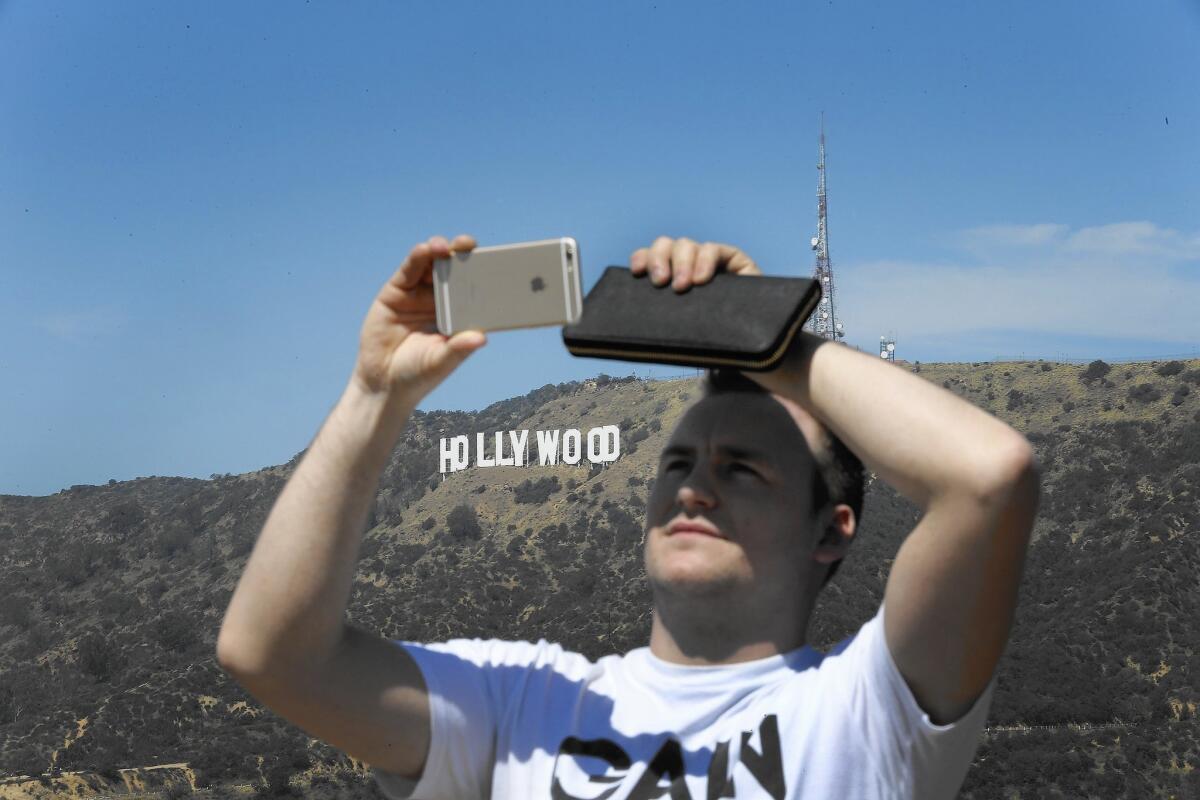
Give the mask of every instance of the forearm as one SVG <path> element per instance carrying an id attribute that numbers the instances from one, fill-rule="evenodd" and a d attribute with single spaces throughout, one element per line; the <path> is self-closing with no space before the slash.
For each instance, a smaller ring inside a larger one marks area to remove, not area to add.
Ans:
<path id="1" fill-rule="evenodd" d="M 798 402 L 846 443 L 871 470 L 923 508 L 939 496 L 969 494 L 985 498 L 1017 481 L 1032 454 L 1023 437 L 1003 422 L 951 393 L 892 364 L 806 334 L 787 362 L 768 382 L 767 387 Z"/>
<path id="2" fill-rule="evenodd" d="M 362 531 L 383 468 L 415 404 L 366 393 L 351 381 L 275 503 L 252 552 L 228 608 L 218 642 L 218 659 L 230 671 L 249 675 L 276 670 L 279 666 L 300 669 L 329 657 L 342 635 Z"/>

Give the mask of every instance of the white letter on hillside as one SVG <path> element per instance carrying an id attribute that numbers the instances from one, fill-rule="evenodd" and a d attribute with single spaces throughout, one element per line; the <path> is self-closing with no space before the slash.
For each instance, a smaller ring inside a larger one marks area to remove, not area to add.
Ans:
<path id="1" fill-rule="evenodd" d="M 444 474 L 448 471 L 453 472 L 467 468 L 469 458 L 468 451 L 468 438 L 464 435 L 440 439 L 440 472 Z"/>
<path id="2" fill-rule="evenodd" d="M 522 430 L 518 431 L 509 431 L 509 436 L 515 460 L 515 466 L 524 466 L 527 459 L 528 430 Z"/>
<path id="3" fill-rule="evenodd" d="M 617 426 L 609 425 L 591 429 L 588 434 L 588 459 L 593 463 L 603 463 L 615 461 L 620 454 L 619 437 L 619 430 Z"/>
<path id="4" fill-rule="evenodd" d="M 496 462 L 497 465 L 515 465 L 514 456 L 503 457 L 504 441 L 504 432 L 497 431 L 494 435 L 495 444 Z"/>
<path id="5" fill-rule="evenodd" d="M 568 429 L 563 435 L 563 450 L 562 459 L 564 463 L 571 464 L 576 464 L 580 461 L 581 455 L 581 435 L 579 430 L 575 429 Z"/>
<path id="6" fill-rule="evenodd" d="M 479 467 L 489 467 L 497 465 L 494 458 L 489 459 L 485 457 L 484 433 L 477 433 L 477 448 L 476 465 Z"/>
<path id="7" fill-rule="evenodd" d="M 538 442 L 539 456 L 540 465 L 552 465 L 557 463 L 559 432 L 558 430 L 548 431 L 537 430 L 536 434 Z"/>

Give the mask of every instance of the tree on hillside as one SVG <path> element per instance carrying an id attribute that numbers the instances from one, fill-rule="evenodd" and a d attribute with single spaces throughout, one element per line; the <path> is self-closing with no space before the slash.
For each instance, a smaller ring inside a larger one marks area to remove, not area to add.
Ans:
<path id="1" fill-rule="evenodd" d="M 451 510 L 447 518 L 447 527 L 451 535 L 456 538 L 476 540 L 482 537 L 482 532 L 475 509 L 467 504 L 460 504 Z"/>
<path id="2" fill-rule="evenodd" d="M 1080 376 L 1080 380 L 1086 385 L 1090 385 L 1093 381 L 1103 379 L 1111 370 L 1111 366 L 1102 360 L 1097 359 L 1088 364 Z"/>
<path id="3" fill-rule="evenodd" d="M 1156 401 L 1162 397 L 1161 392 L 1153 385 L 1149 383 L 1142 383 L 1130 388 L 1128 392 L 1128 396 L 1130 400 L 1143 404 Z"/>
<path id="4" fill-rule="evenodd" d="M 514 498 L 516 503 L 537 504 L 545 502 L 550 495 L 561 490 L 561 485 L 557 476 L 552 476 L 535 480 L 527 479 L 523 481 L 514 488 Z"/>
<path id="5" fill-rule="evenodd" d="M 121 656 L 119 649 L 107 638 L 101 634 L 92 632 L 81 638 L 77 648 L 78 663 L 81 670 L 101 682 L 107 681 L 120 668 Z"/>

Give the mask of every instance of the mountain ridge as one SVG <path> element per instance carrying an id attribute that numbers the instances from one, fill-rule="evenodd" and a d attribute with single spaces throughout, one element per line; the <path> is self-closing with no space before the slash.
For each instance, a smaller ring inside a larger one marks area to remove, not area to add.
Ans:
<path id="1" fill-rule="evenodd" d="M 900 365 L 998 415 L 1030 437 L 1043 466 L 1045 490 L 1012 641 L 1002 663 L 989 728 L 961 796 L 990 797 L 1009 790 L 1040 796 L 1112 796 L 1113 790 L 1166 797 L 1195 778 L 1200 756 L 1196 726 L 1196 575 L 1200 472 L 1200 361 L 1110 365 L 1031 362 Z M 186 761 L 202 787 L 240 781 L 285 792 L 289 776 L 344 775 L 339 791 L 366 792 L 351 762 L 263 710 L 225 677 L 212 659 L 216 629 L 249 548 L 302 452 L 285 464 L 214 479 L 151 477 L 67 490 L 43 497 L 0 495 L 0 633 L 0 774 L 33 774 Z M 593 658 L 646 643 L 649 601 L 640 568 L 641 516 L 658 453 L 677 418 L 700 391 L 694 378 L 650 381 L 601 375 L 590 381 L 548 385 L 475 412 L 417 412 L 384 470 L 366 527 L 350 607 L 350 619 L 390 637 L 432 641 L 463 635 L 527 639 L 541 632 Z M 809 637 L 821 649 L 852 632 L 875 611 L 895 549 L 917 520 L 917 510 L 879 481 L 871 482 L 860 539 L 822 598 Z M 618 423 L 623 454 L 612 464 L 473 468 L 440 476 L 437 441 L 443 436 L 501 430 L 587 428 Z M 1037 794 L 1049 773 L 1057 795 Z"/>

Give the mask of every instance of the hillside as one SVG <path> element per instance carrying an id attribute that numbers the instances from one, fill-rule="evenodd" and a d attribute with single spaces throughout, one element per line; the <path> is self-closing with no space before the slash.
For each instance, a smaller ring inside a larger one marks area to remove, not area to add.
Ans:
<path id="1" fill-rule="evenodd" d="M 907 367 L 996 414 L 1029 435 L 1044 467 L 1044 494 L 1012 642 L 1001 666 L 988 732 L 962 797 L 1200 797 L 1197 570 L 1200 560 L 1200 361 L 1081 366 L 1049 363 L 916 364 Z M 0 782 L 0 797 L 69 791 L 62 772 L 81 771 L 74 784 L 123 789 L 134 768 L 186 762 L 191 771 L 144 787 L 149 794 L 191 791 L 284 793 L 300 784 L 335 797 L 375 795 L 358 766 L 260 708 L 224 676 L 213 659 L 217 627 L 246 555 L 298 457 L 286 465 L 205 480 L 158 477 L 72 488 L 48 497 L 0 496 L 0 776 L 45 775 L 40 783 Z M 603 376 L 591 382 L 551 385 L 475 413 L 433 412 L 416 415 L 386 469 L 365 535 L 350 614 L 356 623 L 398 639 L 432 640 L 461 636 L 553 639 L 593 657 L 645 644 L 651 600 L 642 580 L 639 544 L 644 504 L 669 429 L 698 391 L 694 379 L 648 382 Z M 890 561 L 918 514 L 881 482 L 872 482 L 857 543 L 824 596 L 809 633 L 820 648 L 851 633 L 872 614 L 880 599 Z M 474 468 L 439 477 L 438 438 L 461 433 L 591 427 L 618 423 L 624 453 L 611 465 Z"/>

